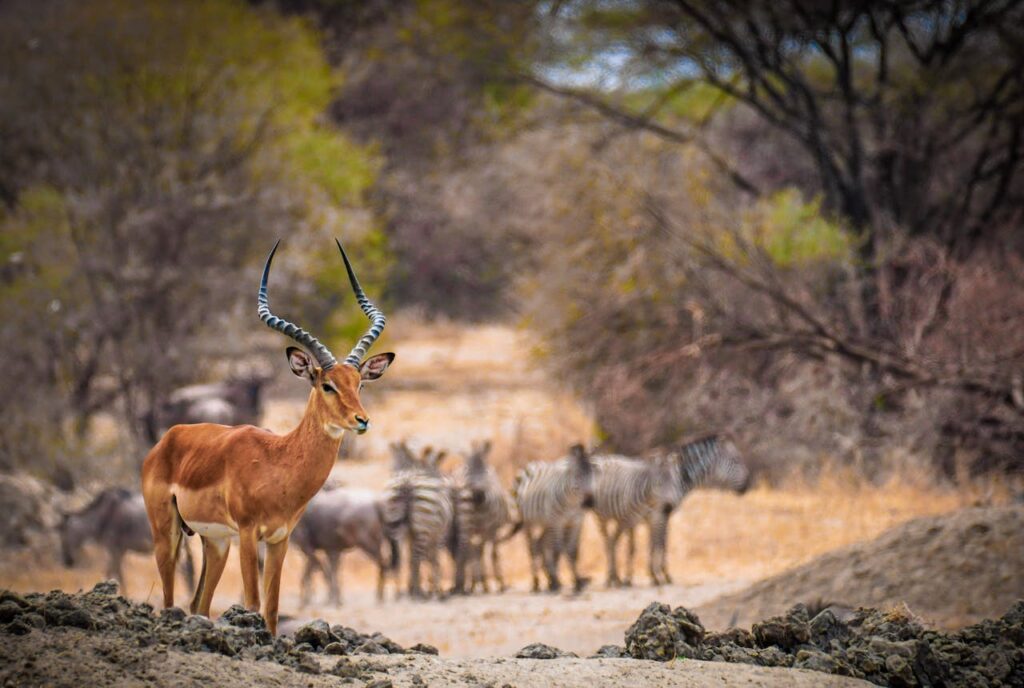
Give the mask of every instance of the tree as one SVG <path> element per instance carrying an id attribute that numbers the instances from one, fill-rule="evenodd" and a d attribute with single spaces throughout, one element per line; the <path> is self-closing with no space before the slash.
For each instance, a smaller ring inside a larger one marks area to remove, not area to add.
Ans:
<path id="1" fill-rule="evenodd" d="M 287 259 L 281 268 L 340 285 L 343 272 L 328 237 L 373 231 L 355 209 L 376 171 L 371 156 L 318 122 L 336 84 L 314 34 L 304 22 L 250 9 L 239 2 L 102 1 L 88 3 L 53 2 L 43 11 L 31 3 L 6 3 L 0 23 L 0 56 L 6 67 L 0 86 L 0 127 L 6 143 L 0 155 L 0 186 L 9 204 L 0 233 L 0 297 L 5 365 L 21 368 L 33 388 L 24 395 L 5 395 L 2 411 L 26 420 L 28 431 L 4 423 L 0 462 L 9 466 L 73 451 L 63 441 L 84 436 L 97 412 L 117 412 L 129 433 L 136 429 L 136 419 L 180 385 L 202 378 L 217 359 L 246 356 L 252 347 L 231 334 L 239 317 L 251 322 L 256 268 L 278 236 L 310 238 L 335 260 L 303 267 Z M 312 327 L 335 316 L 332 309 L 314 302 Z M 300 291 L 296 303 L 316 301 Z M 39 419 L 46 419 L 48 432 L 39 432 Z M 69 418 L 76 433 L 63 432 Z"/>

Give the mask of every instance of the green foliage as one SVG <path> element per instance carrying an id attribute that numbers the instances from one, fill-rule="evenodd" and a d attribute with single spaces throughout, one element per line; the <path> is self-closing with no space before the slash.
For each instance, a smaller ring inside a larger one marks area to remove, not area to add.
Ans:
<path id="1" fill-rule="evenodd" d="M 759 203 L 753 214 L 754 225 L 751 229 L 755 243 L 767 252 L 774 262 L 783 267 L 801 266 L 817 262 L 842 260 L 850 257 L 854 242 L 850 234 L 833 221 L 826 219 L 822 212 L 820 197 L 806 203 L 798 190 L 786 189 L 771 195 Z"/>

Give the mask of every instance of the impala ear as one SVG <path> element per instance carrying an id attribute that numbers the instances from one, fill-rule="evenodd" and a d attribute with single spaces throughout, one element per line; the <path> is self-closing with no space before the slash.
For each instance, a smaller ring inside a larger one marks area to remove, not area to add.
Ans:
<path id="1" fill-rule="evenodd" d="M 310 356 L 302 350 L 296 347 L 288 347 L 286 353 L 291 370 L 296 376 L 306 379 L 313 385 L 316 383 L 316 367 Z"/>
<path id="2" fill-rule="evenodd" d="M 365 381 L 374 380 L 380 377 L 386 370 L 395 358 L 395 353 L 387 353 L 379 354 L 372 357 L 363 362 L 360 367 L 361 379 Z"/>

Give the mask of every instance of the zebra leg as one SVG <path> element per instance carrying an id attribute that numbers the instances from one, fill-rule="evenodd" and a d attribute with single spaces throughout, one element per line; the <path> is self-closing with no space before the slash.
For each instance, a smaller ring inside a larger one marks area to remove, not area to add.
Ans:
<path id="1" fill-rule="evenodd" d="M 617 574 L 616 547 L 612 534 L 609 532 L 608 523 L 605 519 L 598 519 L 598 523 L 605 546 L 607 569 L 606 587 L 610 588 L 617 587 L 620 582 Z"/>
<path id="2" fill-rule="evenodd" d="M 508 590 L 501 568 L 500 561 L 500 555 L 497 541 L 492 541 L 491 546 L 491 557 L 492 573 L 498 587 L 498 592 L 504 592 Z"/>
<path id="3" fill-rule="evenodd" d="M 632 583 L 634 568 L 634 562 L 636 554 L 636 545 L 635 536 L 636 530 L 635 526 L 630 526 L 626 532 L 627 542 L 627 553 L 625 578 L 623 580 L 623 585 L 627 587 L 631 587 Z"/>
<path id="4" fill-rule="evenodd" d="M 531 577 L 532 583 L 531 590 L 535 593 L 540 591 L 539 574 L 538 570 L 539 566 L 540 543 L 538 539 L 533 537 L 533 533 L 531 527 L 524 528 L 524 535 L 527 542 Z"/>
<path id="5" fill-rule="evenodd" d="M 483 593 L 489 594 L 490 590 L 487 580 L 487 576 L 485 566 L 485 554 L 486 542 L 481 542 L 475 549 L 474 555 L 476 572 L 477 579 L 479 582 Z"/>
<path id="6" fill-rule="evenodd" d="M 580 540 L 582 525 L 582 518 L 567 527 L 567 533 L 565 546 L 571 569 L 574 581 L 574 592 L 578 593 L 583 591 L 591 581 L 589 577 L 581 576 L 578 568 L 579 550 Z"/>
<path id="7" fill-rule="evenodd" d="M 558 564 L 561 553 L 561 543 L 562 537 L 561 528 L 557 526 L 544 528 L 541 538 L 541 547 L 543 555 L 545 572 L 548 579 L 548 591 L 557 592 L 561 590 L 561 585 L 558 575 Z"/>
<path id="8" fill-rule="evenodd" d="M 441 572 L 439 550 L 439 546 L 431 549 L 429 556 L 429 562 L 431 569 L 431 591 L 439 599 L 446 599 L 447 596 L 441 586 Z"/>
<path id="9" fill-rule="evenodd" d="M 418 599 L 424 597 L 420 582 L 421 546 L 411 536 L 410 551 L 409 590 L 410 597 Z"/>

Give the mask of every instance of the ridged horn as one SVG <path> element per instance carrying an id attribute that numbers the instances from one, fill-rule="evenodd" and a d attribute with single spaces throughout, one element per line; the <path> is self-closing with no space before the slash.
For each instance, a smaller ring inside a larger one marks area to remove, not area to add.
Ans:
<path id="1" fill-rule="evenodd" d="M 360 285 L 349 260 L 339 240 L 335 239 L 342 256 L 352 288 L 359 304 L 364 313 L 371 321 L 371 325 L 367 332 L 361 337 L 343 362 L 358 369 L 362 360 L 368 350 L 380 335 L 386 323 L 386 319 L 383 313 L 370 302 Z"/>
<path id="2" fill-rule="evenodd" d="M 301 328 L 272 314 L 269 308 L 267 293 L 267 284 L 272 261 L 280 243 L 279 239 L 268 256 L 264 269 L 258 295 L 258 316 L 268 327 L 284 334 L 293 339 L 311 352 L 322 369 L 328 370 L 335 366 L 337 361 L 330 351 L 313 336 Z"/>

